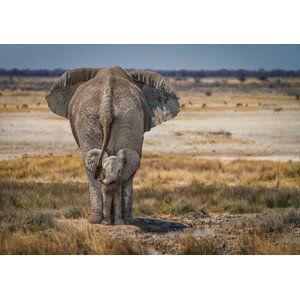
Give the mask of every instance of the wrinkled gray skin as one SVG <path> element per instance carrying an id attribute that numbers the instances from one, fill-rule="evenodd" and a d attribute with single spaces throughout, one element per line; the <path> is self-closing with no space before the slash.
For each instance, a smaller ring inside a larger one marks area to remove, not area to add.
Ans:
<path id="1" fill-rule="evenodd" d="M 102 159 L 102 163 L 101 180 L 100 190 L 103 204 L 102 208 L 103 214 L 103 219 L 101 223 L 106 224 L 122 224 L 130 219 L 132 215 L 132 202 L 131 198 L 132 194 L 132 188 L 133 172 L 138 168 L 140 160 L 138 153 L 130 149 L 122 149 L 116 155 L 108 156 L 105 152 Z M 95 149 L 90 152 L 90 154 L 100 157 L 102 150 Z M 128 165 L 133 166 L 133 171 L 128 169 Z M 114 213 L 111 213 L 112 207 Z"/>
<path id="2" fill-rule="evenodd" d="M 46 97 L 49 107 L 54 113 L 69 118 L 73 135 L 82 153 L 89 181 L 91 205 L 91 214 L 89 219 L 90 223 L 121 224 L 132 217 L 132 187 L 133 177 L 140 164 L 144 132 L 159 124 L 172 118 L 179 112 L 178 98 L 166 79 L 156 73 L 140 71 L 126 72 L 118 67 L 103 69 L 76 69 L 65 73 L 54 85 Z"/>
<path id="3" fill-rule="evenodd" d="M 122 186 L 123 188 L 122 179 L 122 173 L 124 162 L 123 158 L 118 156 L 111 156 L 104 158 L 102 165 L 103 181 L 101 188 L 103 200 L 103 224 L 112 224 L 111 209 L 113 203 L 114 211 L 114 218 L 113 220 L 114 224 L 123 224 L 122 193 Z M 127 215 L 123 218 L 127 219 L 131 216 Z M 124 212 L 126 214 L 125 209 Z"/>
<path id="4" fill-rule="evenodd" d="M 122 175 L 123 167 L 126 162 L 125 156 L 123 155 L 122 150 L 115 156 L 105 157 L 103 161 L 103 171 L 102 169 L 103 177 L 103 183 L 101 184 L 101 188 L 103 199 L 103 219 L 102 223 L 111 225 L 112 221 L 116 224 L 123 224 L 123 219 L 128 220 L 131 216 L 131 192 L 132 180 L 130 185 L 125 183 L 123 186 Z M 112 219 L 111 211 L 112 203 L 114 208 L 114 219 Z M 130 192 L 129 196 L 126 196 L 126 186 L 130 187 L 129 193 Z"/>

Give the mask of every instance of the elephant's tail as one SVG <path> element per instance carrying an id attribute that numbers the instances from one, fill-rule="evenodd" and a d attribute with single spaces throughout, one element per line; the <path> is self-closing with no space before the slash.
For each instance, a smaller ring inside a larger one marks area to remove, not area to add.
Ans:
<path id="1" fill-rule="evenodd" d="M 103 157 L 106 152 L 110 136 L 110 128 L 113 121 L 113 106 L 112 102 L 113 100 L 111 94 L 111 90 L 110 86 L 109 86 L 106 91 L 102 101 L 101 100 L 101 104 L 99 114 L 99 118 L 102 124 L 103 136 L 102 149 L 101 154 L 99 160 L 99 165 L 103 165 L 102 164 Z"/>

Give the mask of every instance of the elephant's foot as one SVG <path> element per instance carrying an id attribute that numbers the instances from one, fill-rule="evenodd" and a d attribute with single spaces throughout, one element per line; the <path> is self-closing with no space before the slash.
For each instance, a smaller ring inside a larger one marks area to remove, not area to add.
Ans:
<path id="1" fill-rule="evenodd" d="M 131 217 L 124 217 L 123 222 L 125 224 L 131 224 L 133 220 L 133 217 L 129 216 Z"/>
<path id="2" fill-rule="evenodd" d="M 91 214 L 88 220 L 91 224 L 100 224 L 102 221 L 102 216 L 99 214 L 95 213 L 91 213 Z"/>
<path id="3" fill-rule="evenodd" d="M 120 225 L 124 224 L 124 221 L 120 218 L 116 218 L 118 219 L 114 219 L 114 224 L 116 225 Z"/>
<path id="4" fill-rule="evenodd" d="M 100 223 L 107 225 L 111 225 L 112 223 L 110 219 L 104 218 L 102 222 Z"/>

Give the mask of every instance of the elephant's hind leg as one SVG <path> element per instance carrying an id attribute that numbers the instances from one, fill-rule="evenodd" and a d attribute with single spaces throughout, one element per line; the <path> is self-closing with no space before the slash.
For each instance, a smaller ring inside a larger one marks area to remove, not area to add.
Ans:
<path id="1" fill-rule="evenodd" d="M 123 224 L 122 213 L 122 184 L 120 181 L 120 185 L 114 195 L 114 224 L 118 225 Z"/>
<path id="2" fill-rule="evenodd" d="M 123 184 L 122 196 L 123 200 L 123 218 L 125 221 L 129 221 L 132 217 L 132 189 L 133 177 Z"/>
<path id="3" fill-rule="evenodd" d="M 90 202 L 91 200 L 91 214 L 89 218 L 89 222 L 92 223 L 98 224 L 102 222 L 103 216 L 103 201 L 101 191 L 101 186 L 99 181 L 95 179 L 89 171 L 87 171 L 88 176 L 89 180 Z"/>
<path id="4" fill-rule="evenodd" d="M 103 197 L 103 219 L 102 224 L 110 224 L 112 223 L 111 216 L 111 212 L 113 196 L 112 195 L 109 191 L 105 190 L 106 187 L 104 186 L 102 186 L 102 189 L 104 189 L 102 193 Z"/>

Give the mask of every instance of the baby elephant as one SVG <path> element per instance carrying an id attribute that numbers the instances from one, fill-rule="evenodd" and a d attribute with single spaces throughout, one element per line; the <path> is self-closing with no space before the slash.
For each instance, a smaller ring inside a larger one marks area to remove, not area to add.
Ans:
<path id="1" fill-rule="evenodd" d="M 118 152 L 117 155 L 108 156 L 105 152 L 102 159 L 102 163 L 100 162 L 101 150 L 99 149 L 94 149 L 88 153 L 86 160 L 87 167 L 100 182 L 101 186 L 101 192 L 103 203 L 102 205 L 103 209 L 103 217 L 102 224 L 122 224 L 132 216 L 132 183 L 133 177 L 140 165 L 140 157 L 138 152 L 132 149 L 123 149 Z"/>

